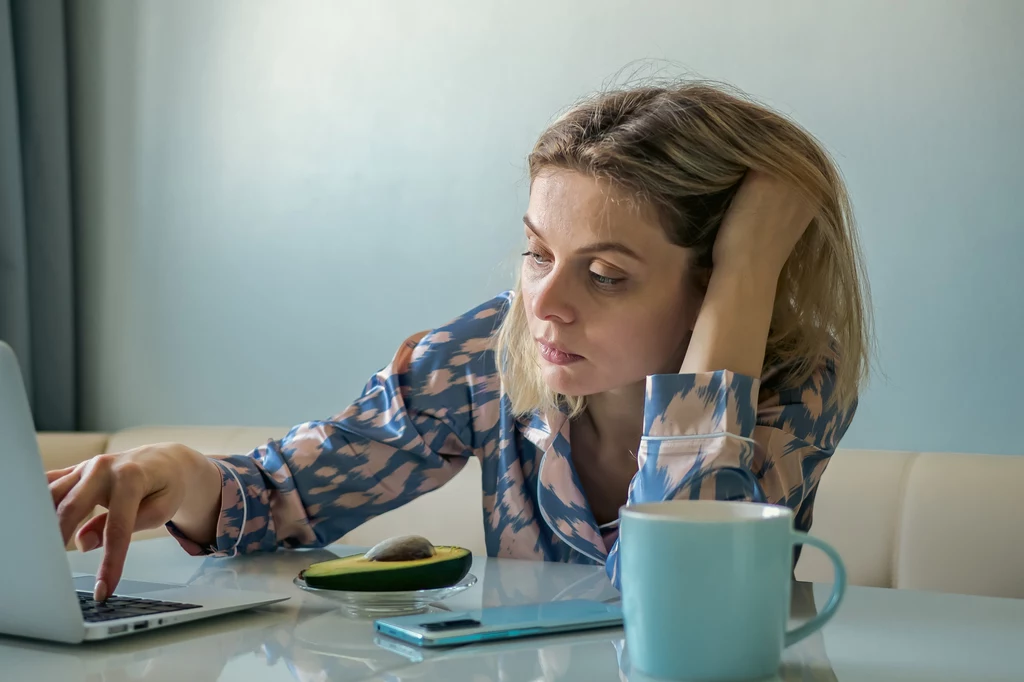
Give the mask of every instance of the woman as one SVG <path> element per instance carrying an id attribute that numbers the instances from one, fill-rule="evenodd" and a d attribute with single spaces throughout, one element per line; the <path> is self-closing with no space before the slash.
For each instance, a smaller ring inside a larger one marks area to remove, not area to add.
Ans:
<path id="1" fill-rule="evenodd" d="M 793 508 L 799 529 L 809 529 L 818 480 L 853 416 L 867 363 L 868 331 L 861 267 L 847 197 L 837 169 L 811 136 L 781 116 L 716 86 L 688 83 L 669 88 L 647 87 L 604 94 L 577 105 L 544 132 L 530 155 L 531 193 L 524 224 L 527 245 L 517 286 L 440 328 L 408 338 L 387 367 L 372 377 L 357 401 L 332 419 L 305 423 L 249 454 L 213 459 L 180 445 L 162 444 L 98 458 L 47 474 L 66 541 L 97 503 L 109 509 L 80 527 L 75 541 L 84 550 L 105 546 L 95 597 L 102 600 L 118 583 L 131 531 L 164 524 L 189 553 L 232 554 L 330 543 L 363 522 L 444 484 L 472 456 L 482 462 L 486 543 L 490 556 L 603 564 L 617 581 L 616 518 L 622 504 L 681 498 L 763 500 Z"/>

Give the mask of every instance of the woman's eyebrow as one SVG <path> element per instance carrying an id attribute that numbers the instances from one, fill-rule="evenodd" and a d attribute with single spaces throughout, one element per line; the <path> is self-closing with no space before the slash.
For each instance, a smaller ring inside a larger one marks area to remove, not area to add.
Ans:
<path id="1" fill-rule="evenodd" d="M 641 263 L 645 262 L 643 258 L 633 250 L 621 242 L 607 241 L 601 241 L 579 248 L 576 253 L 583 255 L 588 255 L 603 252 L 616 252 L 634 259 Z M 533 221 L 526 214 L 523 218 L 524 225 L 536 236 L 541 239 L 540 232 Z"/>

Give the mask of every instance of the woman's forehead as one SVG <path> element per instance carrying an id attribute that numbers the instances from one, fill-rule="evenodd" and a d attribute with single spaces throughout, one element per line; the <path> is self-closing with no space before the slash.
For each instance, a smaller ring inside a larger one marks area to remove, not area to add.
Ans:
<path id="1" fill-rule="evenodd" d="M 622 242 L 634 250 L 658 249 L 670 245 L 653 209 L 639 201 L 624 190 L 605 181 L 571 171 L 551 170 L 537 175 L 532 183 L 529 205 L 525 222 L 544 240 L 559 240 L 577 243 L 596 241 L 613 241 Z"/>

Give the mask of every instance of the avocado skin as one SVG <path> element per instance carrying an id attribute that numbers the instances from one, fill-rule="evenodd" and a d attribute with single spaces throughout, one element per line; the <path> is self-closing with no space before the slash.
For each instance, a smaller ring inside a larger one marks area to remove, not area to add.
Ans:
<path id="1" fill-rule="evenodd" d="M 468 574 L 472 564 L 472 555 L 467 549 L 453 547 L 436 547 L 439 552 L 443 551 L 451 556 L 399 562 L 368 562 L 376 564 L 371 571 L 364 568 L 367 562 L 362 555 L 333 560 L 312 565 L 300 574 L 310 588 L 349 591 L 410 591 L 441 588 L 456 584 Z M 329 573 L 322 573 L 327 563 L 333 564 Z M 350 570 L 358 565 L 360 570 Z"/>

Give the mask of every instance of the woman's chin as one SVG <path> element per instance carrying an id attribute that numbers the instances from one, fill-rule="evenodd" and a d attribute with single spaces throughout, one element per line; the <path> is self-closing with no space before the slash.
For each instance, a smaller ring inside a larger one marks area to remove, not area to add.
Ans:
<path id="1" fill-rule="evenodd" d="M 574 367 L 549 365 L 544 367 L 542 375 L 545 383 L 549 389 L 562 395 L 571 396 L 583 396 L 593 392 L 588 390 L 587 382 L 581 381 Z"/>

